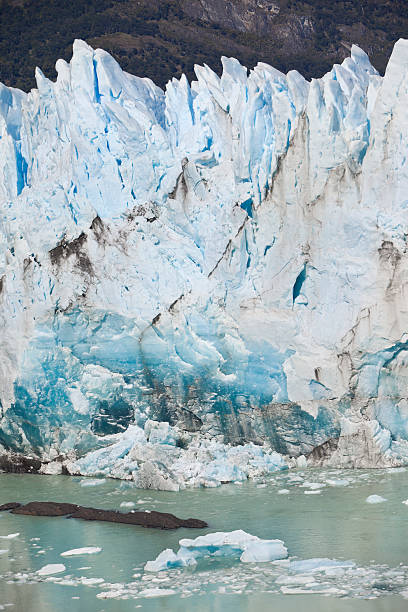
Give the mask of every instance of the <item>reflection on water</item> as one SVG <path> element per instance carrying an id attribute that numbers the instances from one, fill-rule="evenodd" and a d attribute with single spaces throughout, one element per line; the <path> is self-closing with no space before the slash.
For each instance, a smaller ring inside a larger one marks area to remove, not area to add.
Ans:
<path id="1" fill-rule="evenodd" d="M 226 485 L 218 489 L 197 489 L 175 493 L 137 490 L 127 483 L 107 479 L 96 486 L 85 486 L 82 478 L 0 474 L 0 502 L 45 500 L 70 502 L 104 508 L 119 509 L 124 502 L 133 503 L 135 509 L 168 511 L 180 516 L 202 518 L 211 526 L 206 530 L 159 531 L 131 526 L 57 518 L 18 516 L 0 512 L 0 536 L 20 533 L 12 539 L 0 539 L 0 604 L 14 612 L 60 612 L 82 610 L 93 612 L 126 612 L 141 607 L 145 610 L 250 611 L 276 610 L 280 612 L 339 611 L 399 612 L 408 608 L 408 574 L 407 541 L 408 506 L 401 503 L 408 498 L 408 471 L 392 470 L 370 471 L 300 470 L 279 474 L 267 480 L 236 485 Z M 215 531 L 229 531 L 241 529 L 265 539 L 278 538 L 284 540 L 291 557 L 309 558 L 351 559 L 356 565 L 353 569 L 311 574 L 289 571 L 287 563 L 247 564 L 230 561 L 212 560 L 201 563 L 194 569 L 145 574 L 142 568 L 147 561 L 153 559 L 165 548 L 178 549 L 178 539 Z M 102 547 L 101 553 L 61 558 L 61 552 L 80 547 Z M 41 577 L 36 572 L 45 565 L 63 563 L 66 569 L 62 573 Z M 387 499 L 381 504 L 368 504 L 365 499 L 374 494 Z"/>

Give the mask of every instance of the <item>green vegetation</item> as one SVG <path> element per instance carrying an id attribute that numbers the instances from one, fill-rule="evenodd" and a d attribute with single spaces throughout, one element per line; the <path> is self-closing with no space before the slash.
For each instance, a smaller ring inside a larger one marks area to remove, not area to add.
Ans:
<path id="1" fill-rule="evenodd" d="M 346 48 L 352 41 L 360 44 L 371 56 L 372 60 L 379 70 L 383 70 L 394 42 L 408 31 L 408 3 L 404 0 L 391 0 L 384 2 L 368 0 L 276 0 L 281 9 L 276 18 L 276 27 L 290 36 L 295 19 L 303 42 L 288 48 L 276 43 L 276 38 L 231 28 L 220 22 L 203 22 L 187 13 L 185 0 L 59 0 L 0 0 L 0 82 L 27 90 L 34 86 L 34 67 L 39 65 L 48 77 L 55 78 L 55 61 L 61 57 L 71 59 L 73 38 L 82 38 L 94 46 L 101 46 L 114 55 L 124 69 L 140 76 L 148 76 L 162 87 L 172 77 L 186 73 L 189 78 L 193 78 L 193 63 L 206 63 L 219 72 L 221 55 L 233 55 L 250 68 L 259 61 L 265 61 L 284 71 L 295 68 L 308 77 L 319 76 L 347 54 Z M 302 21 L 308 20 L 311 25 L 302 32 Z M 231 0 L 237 6 L 241 0 Z"/>

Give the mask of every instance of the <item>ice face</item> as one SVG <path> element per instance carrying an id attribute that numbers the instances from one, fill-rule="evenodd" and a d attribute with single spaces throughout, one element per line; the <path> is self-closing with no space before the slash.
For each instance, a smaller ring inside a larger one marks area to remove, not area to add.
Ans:
<path id="1" fill-rule="evenodd" d="M 148 80 L 126 74 L 109 54 L 76 40 L 70 64 L 59 59 L 55 84 L 36 71 L 37 87 L 28 94 L 0 86 L 0 399 L 2 411 L 0 441 L 4 448 L 50 461 L 50 469 L 59 469 L 55 458 L 87 455 L 104 474 L 130 451 L 127 430 L 153 420 L 235 444 L 267 442 L 277 453 L 299 456 L 320 448 L 310 461 L 351 466 L 398 465 L 408 457 L 408 414 L 406 392 L 408 336 L 406 227 L 408 219 L 406 154 L 407 150 L 408 41 L 400 40 L 395 47 L 384 77 L 379 76 L 362 50 L 353 46 L 351 56 L 320 79 L 308 82 L 294 70 L 285 75 L 262 62 L 249 72 L 234 59 L 224 58 L 221 78 L 206 67 L 196 67 L 197 81 L 172 79 L 164 92 Z M 204 478 L 209 482 L 242 478 L 242 467 L 223 465 L 213 457 Z M 163 429 L 152 431 L 152 443 L 162 444 L 169 457 L 176 446 Z"/>

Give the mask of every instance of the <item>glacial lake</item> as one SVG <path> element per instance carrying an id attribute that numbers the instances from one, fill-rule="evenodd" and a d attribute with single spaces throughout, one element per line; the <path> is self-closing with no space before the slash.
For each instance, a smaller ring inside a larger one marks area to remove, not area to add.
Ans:
<path id="1" fill-rule="evenodd" d="M 205 530 L 162 531 L 121 524 L 90 522 L 71 519 L 21 516 L 0 512 L 0 609 L 12 612 L 126 612 L 140 609 L 148 611 L 247 612 L 270 610 L 282 612 L 389 612 L 405 612 L 408 607 L 408 505 L 401 503 L 408 499 L 408 470 L 311 470 L 305 469 L 278 473 L 264 480 L 225 485 L 216 489 L 194 489 L 175 493 L 139 490 L 124 482 L 109 479 L 98 481 L 77 477 L 0 474 L 0 502 L 63 501 L 100 508 L 129 510 L 120 504 L 133 502 L 136 509 L 170 512 L 184 518 L 193 517 L 206 520 L 210 527 Z M 144 573 L 143 566 L 166 548 L 178 549 L 178 540 L 217 531 L 230 531 L 240 529 L 266 539 L 278 538 L 284 541 L 291 557 L 300 559 L 323 558 L 354 561 L 352 569 L 334 569 L 314 573 L 289 571 L 287 562 L 259 563 L 242 563 L 238 560 L 214 559 L 200 561 L 195 568 L 169 570 L 157 573 Z M 100 553 L 61 557 L 61 552 L 82 547 L 101 547 Z M 65 571 L 43 577 L 36 572 L 45 565 L 63 563 Z M 379 495 L 387 500 L 382 503 L 370 504 L 365 501 L 369 495 Z"/>

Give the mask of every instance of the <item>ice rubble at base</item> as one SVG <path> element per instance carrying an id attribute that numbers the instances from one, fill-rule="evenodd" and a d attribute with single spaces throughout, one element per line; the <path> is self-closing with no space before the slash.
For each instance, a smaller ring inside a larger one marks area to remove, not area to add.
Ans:
<path id="1" fill-rule="evenodd" d="M 95 595 L 99 599 L 130 599 L 141 600 L 146 597 L 157 597 L 171 595 L 186 597 L 193 595 L 207 596 L 209 589 L 221 595 L 252 594 L 255 576 L 258 593 L 274 594 L 318 594 L 335 597 L 351 597 L 359 599 L 371 599 L 386 597 L 391 593 L 408 599 L 408 566 L 400 566 L 393 568 L 382 565 L 357 566 L 353 562 L 331 559 L 314 558 L 305 560 L 295 559 L 287 559 L 263 563 L 261 567 L 253 563 L 228 565 L 226 572 L 222 562 L 211 569 L 200 568 L 199 572 L 186 572 L 184 568 L 176 568 L 156 574 L 151 572 L 136 573 L 132 582 L 110 583 L 108 578 L 93 578 L 71 574 L 42 576 L 36 572 L 17 573 L 11 572 L 0 576 L 1 580 L 5 583 L 17 585 L 36 584 L 45 580 L 57 586 L 86 587 L 100 591 Z"/>
<path id="2" fill-rule="evenodd" d="M 286 558 L 288 553 L 286 548 L 281 540 L 264 540 L 240 530 L 229 532 L 222 532 L 212 533 L 192 539 L 183 539 L 179 540 L 180 547 L 177 553 L 170 549 L 163 550 L 154 561 L 146 562 L 145 571 L 155 572 L 165 570 L 196 565 L 199 560 L 211 557 L 239 558 L 241 562 L 247 563 L 268 562 Z"/>
<path id="3" fill-rule="evenodd" d="M 238 446 L 227 445 L 210 437 L 206 439 L 198 434 L 189 436 L 164 422 L 147 421 L 143 429 L 133 424 L 124 433 L 111 436 L 111 444 L 88 454 L 77 461 L 65 463 L 65 468 L 72 474 L 95 476 L 107 475 L 111 477 L 131 480 L 140 488 L 175 491 L 187 487 L 215 487 L 223 483 L 240 481 L 287 469 L 288 465 L 284 458 L 269 447 L 250 444 Z M 182 448 L 176 445 L 181 434 L 186 446 Z"/>
<path id="4" fill-rule="evenodd" d="M 308 82 L 294 70 L 285 75 L 261 62 L 250 73 L 233 58 L 224 58 L 221 78 L 206 67 L 196 67 L 196 82 L 173 79 L 164 92 L 148 80 L 125 74 L 110 55 L 76 40 L 71 62 L 57 61 L 57 82 L 53 83 L 36 70 L 37 88 L 28 94 L 0 85 L 0 400 L 1 404 L 0 445 L 42 459 L 45 473 L 59 473 L 63 456 L 85 472 L 137 478 L 141 486 L 178 487 L 178 481 L 216 483 L 240 479 L 273 456 L 248 444 L 241 448 L 250 458 L 242 463 L 230 443 L 267 442 L 280 453 L 297 457 L 318 448 L 310 463 L 349 467 L 381 467 L 402 464 L 408 459 L 408 403 L 406 395 L 408 340 L 407 162 L 408 41 L 397 42 L 383 78 L 378 75 L 363 51 L 353 45 L 350 57 L 321 78 Z M 188 432 L 201 432 L 202 446 L 193 440 L 185 450 L 141 439 L 129 449 L 127 435 L 112 444 L 112 454 L 99 448 L 132 424 L 143 427 L 147 419 L 166 420 Z M 180 473 L 186 466 L 187 476 L 169 476 L 170 456 Z M 140 460 L 142 442 L 150 458 Z M 203 454 L 205 469 L 197 467 Z"/>

